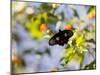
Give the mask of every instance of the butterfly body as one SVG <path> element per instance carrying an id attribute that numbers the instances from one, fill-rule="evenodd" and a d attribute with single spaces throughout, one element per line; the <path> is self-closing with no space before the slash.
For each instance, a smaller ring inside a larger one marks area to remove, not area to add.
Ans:
<path id="1" fill-rule="evenodd" d="M 58 33 L 57 33 L 52 37 L 51 38 L 49 41 L 49 45 L 51 45 L 52 46 L 57 44 L 63 46 L 65 43 L 66 45 L 69 39 L 73 34 L 74 33 L 70 30 L 63 30 L 62 32 L 60 29 Z"/>

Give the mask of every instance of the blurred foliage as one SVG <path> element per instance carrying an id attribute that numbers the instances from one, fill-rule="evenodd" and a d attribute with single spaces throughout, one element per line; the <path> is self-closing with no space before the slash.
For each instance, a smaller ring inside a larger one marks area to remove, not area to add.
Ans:
<path id="1" fill-rule="evenodd" d="M 88 11 L 88 16 L 90 19 L 95 18 L 96 14 L 96 7 L 92 6 L 91 6 Z"/>
<path id="2" fill-rule="evenodd" d="M 91 39 L 91 37 L 90 39 L 88 38 L 92 36 L 95 35 L 95 31 L 94 30 L 90 31 L 86 28 L 88 30 L 85 30 L 82 32 L 78 30 L 73 30 L 74 34 L 74 35 L 70 40 L 67 45 L 65 49 L 66 53 L 64 55 L 61 59 L 62 62 L 63 60 L 63 62 L 62 66 L 66 67 L 66 66 L 70 61 L 74 59 L 75 60 L 79 62 L 80 63 L 80 67 L 81 69 L 84 60 L 84 56 L 87 51 L 88 53 L 88 49 L 90 48 L 87 43 L 90 42 L 94 43 L 95 45 L 95 39 Z"/>
<path id="3" fill-rule="evenodd" d="M 42 39 L 41 38 L 43 37 L 43 33 L 47 31 L 48 28 L 48 24 L 53 24 L 57 22 L 57 17 L 52 14 L 49 12 L 52 8 L 50 5 L 46 4 L 42 3 L 44 4 L 41 4 L 40 9 L 39 8 L 40 14 L 39 12 L 37 16 L 32 16 L 30 20 L 28 22 L 27 20 L 26 27 L 30 34 L 32 38 Z M 48 12 L 47 13 L 47 11 L 48 11 Z"/>
<path id="4" fill-rule="evenodd" d="M 85 66 L 82 70 L 84 69 L 85 70 L 91 70 L 96 69 L 96 60 L 93 61 L 89 64 Z"/>
<path id="5" fill-rule="evenodd" d="M 87 47 L 84 36 L 82 36 L 84 35 L 80 33 L 82 32 L 76 31 L 75 30 L 74 35 L 71 39 L 71 41 L 69 41 L 69 42 L 66 48 L 65 47 L 66 52 L 63 58 L 64 59 L 66 60 L 63 65 L 64 66 L 66 66 L 68 63 L 69 62 L 73 59 L 74 59 L 80 62 L 80 64 L 82 64 L 84 59 L 84 51 L 88 50 L 86 49 Z"/>
<path id="6" fill-rule="evenodd" d="M 79 28 L 82 27 L 83 24 L 85 24 L 85 21 L 80 18 L 82 17 L 80 17 L 75 9 L 72 9 L 74 13 L 75 14 L 73 14 L 75 18 L 78 18 L 78 21 L 77 21 L 73 19 L 68 20 L 65 24 L 64 29 L 68 30 L 72 30 L 74 34 L 70 39 L 68 43 L 65 48 L 65 53 L 60 60 L 61 64 L 64 68 L 67 68 L 68 64 L 69 62 L 70 64 L 70 61 L 74 60 L 80 63 L 80 69 L 95 69 L 95 60 L 89 64 L 87 65 L 83 68 L 82 67 L 84 59 L 85 53 L 90 51 L 89 50 L 90 46 L 89 47 L 88 42 L 91 43 L 95 44 L 96 42 L 95 37 L 94 39 L 95 35 L 95 31 L 96 32 L 95 28 L 95 24 L 92 24 L 88 26 L 88 25 L 82 29 Z M 48 35 L 49 37 L 55 34 L 57 32 L 53 32 L 50 28 L 50 25 L 54 24 L 56 27 L 56 23 L 57 23 L 59 19 L 58 20 L 58 16 L 54 15 L 54 11 L 58 8 L 59 8 L 60 5 L 58 4 L 52 4 L 42 3 L 37 10 L 38 10 L 38 12 L 27 15 L 27 16 L 24 22 L 25 22 L 23 27 L 25 27 L 25 28 L 30 36 L 31 36 L 32 39 L 36 39 L 41 40 L 43 37 Z M 19 14 L 19 10 L 18 9 L 18 13 L 16 13 L 13 15 L 12 16 L 13 19 L 12 21 L 13 23 L 12 24 L 13 27 L 15 23 L 17 22 L 21 22 L 19 21 L 22 20 L 23 22 L 23 19 L 22 18 L 25 11 L 25 9 L 24 7 Z M 96 15 L 95 10 L 96 8 L 94 6 L 90 6 L 90 7 L 87 14 L 86 14 L 89 19 L 91 19 L 95 18 Z M 14 57 L 12 61 L 14 64 L 18 64 L 22 61 L 19 61 L 17 57 Z M 47 49 L 45 52 L 49 55 L 51 55 L 50 49 Z M 54 67 L 54 68 L 51 69 L 51 71 L 58 71 L 58 69 Z M 17 20 L 16 18 L 16 16 L 17 18 L 20 13 L 21 18 L 20 20 Z M 13 34 L 14 38 L 18 40 L 17 35 Z M 73 27 L 75 23 L 77 28 L 78 27 L 77 29 L 73 28 Z M 64 14 L 63 14 L 62 18 L 63 20 L 64 18 Z M 41 54 L 41 52 L 37 52 L 37 54 Z M 15 20 L 17 21 L 15 22 L 15 21 L 13 21 L 14 19 Z M 15 8 L 15 4 L 13 7 Z M 33 9 L 34 11 L 36 10 L 34 9 Z M 53 26 L 52 28 L 54 28 Z"/>
<path id="7" fill-rule="evenodd" d="M 86 27 L 82 30 L 73 30 L 74 34 L 74 35 L 70 40 L 67 45 L 65 49 L 66 52 L 63 57 L 62 57 L 60 61 L 64 61 L 63 62 L 61 65 L 66 68 L 68 63 L 72 60 L 73 60 L 73 59 L 78 61 L 80 64 L 80 68 L 81 70 L 84 59 L 84 56 L 86 52 L 89 52 L 90 45 L 89 47 L 87 43 L 89 43 L 87 42 L 94 43 L 95 45 L 96 42 L 94 36 L 95 38 L 95 29 L 95 25 L 91 25 L 90 27 L 94 28 L 93 30 L 92 28 L 92 30 L 87 27 L 89 26 Z M 88 17 L 91 19 L 95 18 L 95 7 L 93 6 L 91 6 L 88 11 Z M 91 69 L 95 69 L 96 68 L 95 65 L 96 64 L 95 61 L 94 59 L 94 61 L 84 67 L 83 69 L 87 69 L 87 70 Z M 68 24 L 73 25 L 73 21 L 71 19 L 68 23 Z M 79 24 L 80 23 L 84 23 L 84 20 L 80 20 Z M 76 11 L 74 11 L 77 17 L 79 17 Z"/>

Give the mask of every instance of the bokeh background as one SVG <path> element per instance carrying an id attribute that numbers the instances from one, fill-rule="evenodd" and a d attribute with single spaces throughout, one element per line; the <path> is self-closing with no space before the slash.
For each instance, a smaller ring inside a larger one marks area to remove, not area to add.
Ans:
<path id="1" fill-rule="evenodd" d="M 28 2 L 12 1 L 11 20 L 12 20 L 11 29 L 12 33 L 11 43 L 12 41 L 11 53 L 12 61 L 11 59 L 12 69 L 12 73 L 27 73 L 46 72 L 64 71 L 83 70 L 91 70 L 96 69 L 96 23 L 96 8 L 95 6 L 81 5 L 61 4 L 54 3 L 50 3 L 32 2 Z M 68 43 L 63 46 L 58 45 L 50 46 L 48 43 L 49 39 L 55 34 L 60 31 L 59 30 L 59 29 L 64 30 L 72 30 L 74 33 L 73 37 L 70 38 Z"/>

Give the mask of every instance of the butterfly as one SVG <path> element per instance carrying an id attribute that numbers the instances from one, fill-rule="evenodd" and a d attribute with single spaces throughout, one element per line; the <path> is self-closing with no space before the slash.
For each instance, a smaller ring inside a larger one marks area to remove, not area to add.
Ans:
<path id="1" fill-rule="evenodd" d="M 49 45 L 53 46 L 54 45 L 58 45 L 56 44 L 63 46 L 63 45 L 68 43 L 69 38 L 73 36 L 73 34 L 72 30 L 63 30 L 62 32 L 60 29 L 58 33 L 57 33 L 52 37 L 51 38 L 49 41 Z"/>

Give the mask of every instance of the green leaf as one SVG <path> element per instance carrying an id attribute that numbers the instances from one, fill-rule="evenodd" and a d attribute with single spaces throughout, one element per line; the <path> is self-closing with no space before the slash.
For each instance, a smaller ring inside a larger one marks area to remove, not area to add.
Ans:
<path id="1" fill-rule="evenodd" d="M 79 36 L 77 40 L 76 38 L 76 42 L 77 46 L 83 45 L 81 44 L 85 42 L 85 40 L 83 36 L 80 36 L 80 38 Z"/>
<path id="2" fill-rule="evenodd" d="M 70 55 L 74 54 L 73 53 L 73 49 L 71 48 L 67 48 L 66 51 L 67 49 L 66 55 L 65 53 L 64 58 L 66 58 L 66 59 L 70 57 Z"/>
<path id="3" fill-rule="evenodd" d="M 79 18 L 80 18 L 76 10 L 74 9 L 73 8 L 74 14 L 74 16 L 78 17 Z"/>
<path id="4" fill-rule="evenodd" d="M 41 39 L 43 36 L 42 32 L 39 31 L 39 26 L 41 23 L 41 18 L 40 20 L 41 16 L 41 15 L 37 16 L 37 18 L 34 22 L 32 17 L 32 20 L 27 22 L 26 25 L 26 27 L 29 31 L 29 35 L 33 38 Z"/>
<path id="5" fill-rule="evenodd" d="M 96 9 L 96 7 L 95 6 L 91 6 L 88 11 L 88 13 Z"/>

